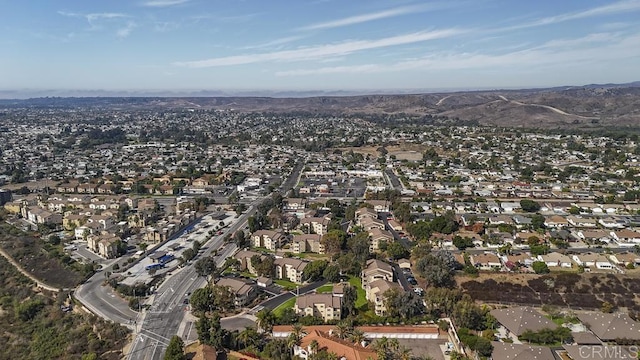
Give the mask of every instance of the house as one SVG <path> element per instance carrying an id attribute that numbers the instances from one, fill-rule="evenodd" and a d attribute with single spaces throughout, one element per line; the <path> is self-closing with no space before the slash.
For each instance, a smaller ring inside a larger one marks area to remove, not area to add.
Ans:
<path id="1" fill-rule="evenodd" d="M 308 264 L 308 262 L 303 260 L 291 258 L 279 258 L 274 261 L 276 278 L 281 279 L 286 279 L 292 282 L 297 283 L 303 283 L 303 278 L 304 269 Z"/>
<path id="2" fill-rule="evenodd" d="M 85 184 L 81 184 L 77 186 L 77 192 L 80 193 L 86 193 L 93 194 L 97 193 L 97 188 L 98 188 L 96 184 L 92 184 L 89 183 Z"/>
<path id="3" fill-rule="evenodd" d="M 378 228 L 374 228 L 369 231 L 369 252 L 371 253 L 376 252 L 380 250 L 380 244 L 384 242 L 384 243 L 388 243 L 394 241 L 393 235 L 389 232 L 385 230 L 382 230 Z"/>
<path id="4" fill-rule="evenodd" d="M 515 224 L 517 228 L 521 228 L 529 226 L 532 224 L 532 219 L 529 217 L 520 215 L 516 215 L 512 217 L 512 219 Z"/>
<path id="5" fill-rule="evenodd" d="M 324 245 L 321 244 L 321 240 L 322 236 L 318 234 L 304 234 L 300 235 L 294 235 L 293 238 L 291 248 L 293 252 L 298 254 L 308 252 L 321 254 L 325 253 Z"/>
<path id="6" fill-rule="evenodd" d="M 262 259 L 266 258 L 267 255 L 258 252 L 246 250 L 239 250 L 234 256 L 240 263 L 240 270 L 242 271 L 246 270 L 253 275 L 257 275 L 257 272 L 253 266 L 252 267 L 251 258 L 256 255 Z"/>
<path id="7" fill-rule="evenodd" d="M 259 230 L 251 234 L 251 242 L 254 247 L 262 247 L 267 249 L 273 251 L 281 247 L 282 244 L 285 240 L 285 236 L 282 232 L 269 230 Z"/>
<path id="8" fill-rule="evenodd" d="M 610 313 L 590 312 L 578 313 L 578 319 L 584 324 L 603 342 L 613 342 L 619 339 L 624 339 L 640 341 L 640 323 L 630 318 L 628 314 L 624 313 Z"/>
<path id="9" fill-rule="evenodd" d="M 321 318 L 326 322 L 332 320 L 339 320 L 341 317 L 341 305 L 342 297 L 327 293 L 325 294 L 310 294 L 299 296 L 296 300 L 294 308 L 296 314 L 304 316 L 313 316 Z"/>
<path id="10" fill-rule="evenodd" d="M 572 216 L 567 216 L 566 220 L 567 218 L 568 223 L 574 227 L 587 228 L 596 228 L 598 227 L 598 223 L 596 219 L 583 217 L 579 216 L 575 216 L 571 215 Z"/>
<path id="11" fill-rule="evenodd" d="M 531 331 L 536 332 L 545 329 L 556 329 L 558 326 L 550 320 L 545 317 L 537 311 L 530 307 L 523 306 L 508 308 L 491 310 L 491 315 L 493 315 L 499 323 L 511 333 L 517 336 L 521 335 L 526 331 Z"/>
<path id="12" fill-rule="evenodd" d="M 612 239 L 612 235 L 608 232 L 603 230 L 581 230 L 576 233 L 579 239 L 589 242 L 597 244 L 601 242 L 609 243 Z"/>
<path id="13" fill-rule="evenodd" d="M 403 228 L 401 224 L 394 219 L 389 219 L 388 222 L 389 228 L 395 231 L 403 231 Z"/>
<path id="14" fill-rule="evenodd" d="M 384 316 L 387 311 L 385 304 L 385 294 L 388 290 L 395 289 L 403 291 L 402 287 L 398 283 L 390 281 L 383 279 L 379 279 L 370 282 L 364 287 L 366 295 L 366 299 L 374 304 L 374 308 L 376 315 L 380 316 Z"/>
<path id="15" fill-rule="evenodd" d="M 627 229 L 622 229 L 624 230 L 614 231 L 610 232 L 610 234 L 616 242 L 620 244 L 627 243 L 640 244 L 640 232 L 634 231 Z"/>
<path id="16" fill-rule="evenodd" d="M 357 225 L 363 228 L 364 231 L 369 231 L 373 229 L 379 229 L 384 230 L 385 228 L 384 222 L 376 218 L 364 217 L 357 222 Z"/>
<path id="17" fill-rule="evenodd" d="M 482 270 L 488 270 L 499 269 L 502 267 L 502 263 L 500 259 L 496 254 L 490 253 L 485 253 L 481 254 L 474 254 L 470 256 L 470 260 L 473 265 L 478 268 Z"/>
<path id="18" fill-rule="evenodd" d="M 500 205 L 501 208 L 503 212 L 510 213 L 512 213 L 516 211 L 521 209 L 521 207 L 520 203 L 514 202 L 502 202 Z"/>
<path id="19" fill-rule="evenodd" d="M 544 255 L 538 255 L 538 260 L 544 262 L 548 267 L 552 267 L 571 268 L 573 263 L 570 257 L 560 253 L 556 252 L 552 252 Z"/>
<path id="20" fill-rule="evenodd" d="M 400 259 L 396 261 L 400 269 L 411 269 L 411 264 L 410 260 L 406 259 Z M 454 256 L 456 255 L 458 254 L 454 254 Z"/>
<path id="21" fill-rule="evenodd" d="M 294 345 L 293 354 L 299 358 L 307 360 L 313 357 L 314 351 L 322 350 L 327 352 L 336 354 L 338 359 L 345 360 L 365 360 L 369 359 L 374 360 L 378 359 L 376 352 L 363 346 L 339 339 L 328 334 L 317 330 L 313 330 L 302 339 L 300 345 Z M 317 345 L 317 350 L 312 347 L 312 344 Z"/>
<path id="22" fill-rule="evenodd" d="M 530 254 L 524 253 L 512 253 L 514 254 L 510 254 L 503 256 L 503 259 L 505 263 L 510 263 L 522 266 L 531 266 L 536 259 L 532 258 Z"/>
<path id="23" fill-rule="evenodd" d="M 300 227 L 306 227 L 315 234 L 322 235 L 326 234 L 331 219 L 328 217 L 308 217 L 300 220 Z"/>
<path id="24" fill-rule="evenodd" d="M 87 237 L 87 245 L 89 249 L 96 253 L 105 258 L 115 258 L 117 255 L 117 244 L 120 240 L 120 238 L 114 235 L 110 234 L 103 235 L 92 235 Z"/>
<path id="25" fill-rule="evenodd" d="M 209 345 L 204 344 L 200 344 L 193 350 L 194 354 L 191 360 L 226 360 L 227 358 L 225 351 L 220 351 Z"/>
<path id="26" fill-rule="evenodd" d="M 569 223 L 565 217 L 557 215 L 555 215 L 551 216 L 545 217 L 545 220 L 544 225 L 548 228 L 561 228 L 566 227 L 570 224 Z"/>
<path id="27" fill-rule="evenodd" d="M 359 222 L 363 219 L 369 217 L 367 218 L 378 219 L 377 212 L 367 207 L 363 207 L 358 209 L 355 212 L 355 218 L 356 222 Z"/>
<path id="28" fill-rule="evenodd" d="M 371 259 L 366 262 L 366 268 L 361 272 L 362 285 L 363 289 L 371 282 L 376 280 L 383 279 L 392 282 L 394 281 L 394 275 L 393 268 L 388 264 L 382 261 L 375 259 Z"/>
<path id="29" fill-rule="evenodd" d="M 517 344 L 492 341 L 493 351 L 491 357 L 494 360 L 514 360 L 555 360 L 553 353 L 549 347 L 539 346 L 534 346 L 526 344 Z"/>
<path id="30" fill-rule="evenodd" d="M 293 212 L 304 211 L 307 207 L 307 199 L 301 198 L 288 198 L 284 200 L 283 209 L 285 211 Z"/>
<path id="31" fill-rule="evenodd" d="M 502 224 L 509 225 L 513 225 L 514 223 L 513 219 L 509 216 L 505 215 L 493 215 L 495 216 L 491 216 L 488 220 L 490 225 L 504 225 Z"/>
<path id="32" fill-rule="evenodd" d="M 373 210 L 378 213 L 383 212 L 389 212 L 390 210 L 390 201 L 384 200 L 367 200 L 364 202 L 372 206 L 373 206 Z"/>
<path id="33" fill-rule="evenodd" d="M 229 287 L 235 295 L 234 302 L 235 306 L 240 307 L 244 306 L 248 304 L 254 299 L 255 299 L 258 293 L 256 285 L 251 282 L 247 280 L 236 278 L 220 278 L 215 284 L 218 286 L 222 286 Z"/>
<path id="34" fill-rule="evenodd" d="M 640 255 L 633 253 L 626 252 L 622 253 L 613 254 L 609 255 L 609 257 L 613 263 L 619 266 L 626 266 L 630 264 L 636 266 L 640 266 Z"/>
<path id="35" fill-rule="evenodd" d="M 258 287 L 266 288 L 267 287 L 272 285 L 273 283 L 272 279 L 271 279 L 267 277 L 261 277 L 263 276 L 256 278 L 256 283 Z"/>
<path id="36" fill-rule="evenodd" d="M 613 269 L 613 265 L 609 261 L 604 255 L 596 253 L 592 253 L 588 252 L 590 253 L 576 254 L 571 257 L 577 265 L 585 267 L 594 267 L 598 269 Z"/>

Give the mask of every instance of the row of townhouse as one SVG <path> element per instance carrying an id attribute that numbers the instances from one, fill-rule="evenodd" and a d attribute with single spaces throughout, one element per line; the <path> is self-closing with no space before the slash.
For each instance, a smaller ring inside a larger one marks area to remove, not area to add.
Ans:
<path id="1" fill-rule="evenodd" d="M 301 284 L 304 278 L 304 270 L 309 263 L 304 260 L 293 258 L 279 258 L 274 259 L 274 267 L 273 271 L 275 279 L 282 279 Z M 257 277 L 258 273 L 253 264 L 252 258 L 257 257 L 258 261 L 260 261 L 271 255 L 264 254 L 259 252 L 248 250 L 240 250 L 233 257 L 238 260 L 240 264 L 240 268 L 243 272 L 245 270 Z"/>
<path id="2" fill-rule="evenodd" d="M 543 262 L 549 267 L 554 268 L 572 268 L 574 265 L 603 270 L 609 270 L 613 269 L 617 266 L 624 267 L 630 264 L 636 266 L 640 266 L 640 255 L 627 252 L 610 254 L 594 253 L 589 253 L 574 254 L 570 256 L 556 252 L 551 252 L 547 254 L 533 256 L 529 253 L 523 252 L 519 252 L 503 255 L 499 255 L 490 252 L 486 252 L 481 254 L 472 254 L 470 257 L 471 264 L 482 270 L 495 270 L 505 268 L 512 270 L 521 267 L 529 268 L 534 262 L 539 261 Z"/>
<path id="3" fill-rule="evenodd" d="M 362 270 L 361 275 L 362 286 L 365 291 L 366 299 L 374 304 L 374 310 L 377 316 L 384 316 L 387 311 L 385 304 L 385 292 L 392 289 L 402 290 L 402 288 L 395 280 L 395 275 L 392 266 L 382 261 L 376 259 L 372 259 L 367 261 L 365 268 Z"/>

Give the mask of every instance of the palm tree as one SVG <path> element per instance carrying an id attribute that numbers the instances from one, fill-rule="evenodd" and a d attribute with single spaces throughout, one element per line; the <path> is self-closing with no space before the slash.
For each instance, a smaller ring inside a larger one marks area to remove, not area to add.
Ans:
<path id="1" fill-rule="evenodd" d="M 246 348 L 252 346 L 258 348 L 261 341 L 262 336 L 252 327 L 247 327 L 243 331 L 239 333 L 237 338 L 242 344 Z"/>
<path id="2" fill-rule="evenodd" d="M 349 338 L 351 339 L 349 340 L 356 344 L 360 344 L 366 339 L 363 331 L 359 329 L 354 329 L 351 333 Z"/>
<path id="3" fill-rule="evenodd" d="M 404 346 L 402 346 L 396 354 L 398 359 L 403 360 L 411 360 L 412 358 L 411 354 L 411 350 Z"/>
<path id="4" fill-rule="evenodd" d="M 347 338 L 349 334 L 353 331 L 353 325 L 349 322 L 346 320 L 345 320 L 338 322 L 336 325 L 337 335 L 339 339 L 343 339 Z"/>
<path id="5" fill-rule="evenodd" d="M 256 314 L 258 327 L 265 333 L 269 333 L 272 331 L 274 323 L 275 323 L 275 316 L 269 311 L 265 310 L 261 310 Z"/>
<path id="6" fill-rule="evenodd" d="M 292 333 L 291 331 L 290 337 L 294 340 L 295 344 L 296 345 L 300 345 L 299 344 L 301 340 L 306 334 L 306 333 L 303 327 L 300 323 L 295 323 L 292 327 Z"/>
<path id="7" fill-rule="evenodd" d="M 318 352 L 319 346 L 319 344 L 316 339 L 312 340 L 309 346 L 310 346 L 310 350 L 312 354 L 316 354 Z"/>

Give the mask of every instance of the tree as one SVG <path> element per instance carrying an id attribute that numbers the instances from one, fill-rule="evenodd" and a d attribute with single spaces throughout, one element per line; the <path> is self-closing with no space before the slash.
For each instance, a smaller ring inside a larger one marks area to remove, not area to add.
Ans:
<path id="1" fill-rule="evenodd" d="M 416 262 L 416 269 L 419 275 L 426 279 L 429 285 L 437 287 L 449 287 L 453 285 L 453 271 L 460 266 L 449 252 L 440 251 L 434 254 L 429 254 Z"/>
<path id="2" fill-rule="evenodd" d="M 203 316 L 199 318 L 195 325 L 199 340 L 202 344 L 206 344 L 218 349 L 229 345 L 229 335 L 228 331 L 222 328 L 220 324 L 220 316 L 215 312 L 211 317 Z"/>
<path id="3" fill-rule="evenodd" d="M 217 271 L 217 266 L 214 257 L 210 256 L 199 259 L 194 265 L 196 272 L 199 276 L 214 276 Z"/>
<path id="4" fill-rule="evenodd" d="M 212 306 L 212 288 L 208 287 L 201 288 L 194 290 L 190 298 L 191 309 L 195 312 L 205 312 L 211 310 Z"/>
<path id="5" fill-rule="evenodd" d="M 464 250 L 468 248 L 473 248 L 474 244 L 472 239 L 468 237 L 464 237 L 464 238 L 457 235 L 453 238 L 453 244 L 460 250 Z"/>
<path id="6" fill-rule="evenodd" d="M 326 260 L 317 260 L 308 264 L 304 269 L 303 276 L 303 280 L 318 281 L 322 279 L 323 273 L 326 268 L 328 264 Z"/>
<path id="7" fill-rule="evenodd" d="M 322 277 L 329 282 L 334 283 L 334 282 L 338 282 L 340 279 L 340 269 L 336 264 L 332 264 L 327 266 L 324 270 L 322 274 Z"/>
<path id="8" fill-rule="evenodd" d="M 267 256 L 253 255 L 250 260 L 253 267 L 259 276 L 272 277 L 275 270 L 274 262 L 274 258 L 270 256 L 266 255 Z"/>
<path id="9" fill-rule="evenodd" d="M 447 211 L 443 216 L 436 216 L 429 224 L 431 231 L 438 232 L 445 234 L 451 234 L 458 230 L 459 225 L 455 218 L 455 214 L 451 211 Z"/>
<path id="10" fill-rule="evenodd" d="M 406 223 L 411 221 L 411 205 L 408 203 L 400 203 L 398 204 L 394 204 L 394 208 L 393 212 L 395 217 L 402 223 Z"/>
<path id="11" fill-rule="evenodd" d="M 368 259 L 369 255 L 369 234 L 363 231 L 358 233 L 353 237 L 350 238 L 347 243 L 348 248 L 355 257 L 358 262 L 364 263 Z"/>
<path id="12" fill-rule="evenodd" d="M 262 331 L 266 333 L 270 333 L 275 323 L 275 316 L 270 310 L 263 309 L 256 314 L 257 319 L 256 324 Z"/>
<path id="13" fill-rule="evenodd" d="M 408 257 L 409 256 L 409 252 L 403 245 L 398 242 L 394 241 L 395 242 L 392 242 L 387 245 L 386 252 L 389 256 L 390 257 L 395 260 Z"/>
<path id="14" fill-rule="evenodd" d="M 239 230 L 234 233 L 233 237 L 233 241 L 237 246 L 237 247 L 241 249 L 247 246 L 248 244 L 244 231 L 240 230 Z"/>
<path id="15" fill-rule="evenodd" d="M 601 311 L 604 313 L 611 313 L 613 312 L 615 308 L 614 305 L 609 302 L 605 301 L 604 301 L 601 306 Z"/>
<path id="16" fill-rule="evenodd" d="M 339 253 L 342 249 L 344 247 L 347 235 L 344 231 L 340 230 L 331 230 L 321 238 L 321 243 L 325 248 L 325 252 L 329 254 L 335 254 Z"/>
<path id="17" fill-rule="evenodd" d="M 545 227 L 544 222 L 545 224 L 545 219 L 543 215 L 539 214 L 534 214 L 531 219 L 531 225 L 533 229 L 544 229 Z"/>
<path id="18" fill-rule="evenodd" d="M 182 339 L 178 336 L 174 335 L 171 339 L 165 351 L 164 360 L 185 360 L 186 358 L 184 352 L 184 343 Z"/>
<path id="19" fill-rule="evenodd" d="M 186 262 L 192 260 L 196 255 L 197 253 L 193 249 L 189 248 L 190 249 L 185 249 L 182 253 L 181 257 L 185 263 Z"/>
<path id="20" fill-rule="evenodd" d="M 355 302 L 357 298 L 357 292 L 356 288 L 350 285 L 345 285 L 343 289 L 342 308 L 345 315 L 354 315 L 356 307 L 355 306 Z"/>
<path id="21" fill-rule="evenodd" d="M 227 311 L 233 309 L 235 305 L 235 293 L 230 287 L 214 285 L 212 288 L 212 302 L 214 307 L 223 311 Z"/>
<path id="22" fill-rule="evenodd" d="M 540 204 L 535 201 L 528 199 L 523 199 L 520 201 L 520 205 L 523 211 L 530 212 L 534 212 L 539 211 L 541 207 Z"/>
<path id="23" fill-rule="evenodd" d="M 240 342 L 244 348 L 253 347 L 257 349 L 261 348 L 263 339 L 262 335 L 257 332 L 253 327 L 246 327 L 243 331 L 238 334 L 237 339 Z"/>
<path id="24" fill-rule="evenodd" d="M 532 268 L 536 274 L 546 274 L 550 272 L 550 271 L 547 265 L 544 261 L 536 261 L 532 263 Z"/>

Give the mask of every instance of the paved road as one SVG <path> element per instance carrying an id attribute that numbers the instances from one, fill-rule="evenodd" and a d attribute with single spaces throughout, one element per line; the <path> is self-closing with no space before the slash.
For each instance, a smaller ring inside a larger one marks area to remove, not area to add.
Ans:
<path id="1" fill-rule="evenodd" d="M 384 171 L 388 178 L 392 186 L 395 190 L 403 190 L 403 187 L 399 179 L 395 173 L 390 169 L 386 168 Z"/>
<path id="2" fill-rule="evenodd" d="M 151 305 L 150 311 L 144 313 L 142 319 L 138 322 L 139 330 L 128 355 L 128 359 L 137 360 L 158 360 L 162 359 L 170 338 L 175 335 L 186 337 L 190 330 L 190 326 L 186 326 L 184 320 L 187 307 L 183 302 L 187 293 L 204 286 L 204 279 L 197 276 L 193 266 L 187 266 L 176 273 L 159 287 Z M 237 250 L 236 244 L 227 244 L 223 246 L 222 241 L 225 235 L 232 234 L 246 226 L 248 218 L 257 212 L 257 205 L 265 198 L 259 198 L 253 202 L 245 213 L 240 216 L 234 224 L 227 228 L 223 234 L 214 238 L 209 242 L 203 256 L 208 256 L 215 250 L 221 249 L 215 259 L 219 267 L 224 263 L 226 258 L 233 255 Z M 299 161 L 294 168 L 287 179 L 279 188 L 281 192 L 285 193 L 296 185 L 304 165 L 304 161 Z"/>

